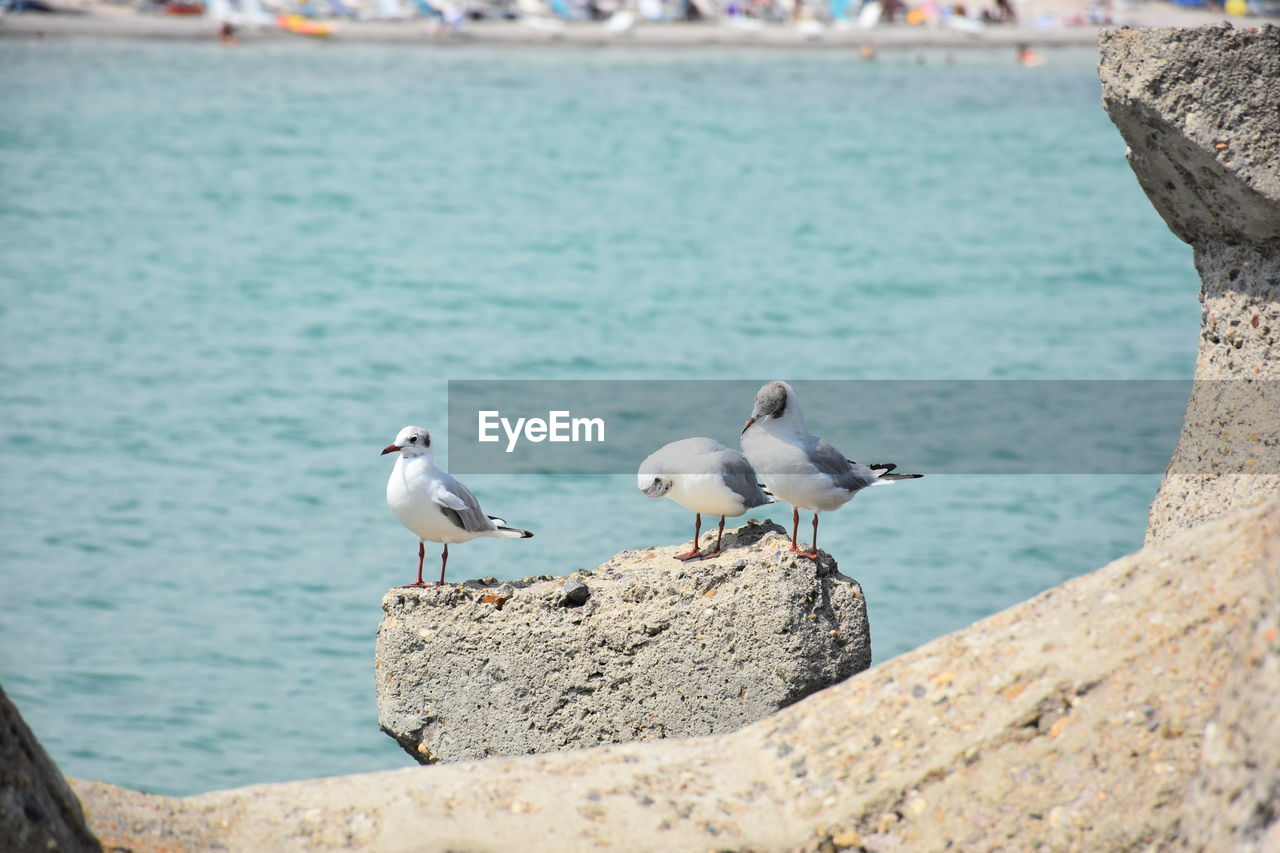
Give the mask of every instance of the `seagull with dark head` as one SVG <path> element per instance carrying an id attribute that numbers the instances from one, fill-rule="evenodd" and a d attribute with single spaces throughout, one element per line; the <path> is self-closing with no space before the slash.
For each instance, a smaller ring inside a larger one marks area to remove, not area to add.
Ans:
<path id="1" fill-rule="evenodd" d="M 675 556 L 679 560 L 710 559 L 720 555 L 725 518 L 738 516 L 755 507 L 770 503 L 772 499 L 758 484 L 755 471 L 743 455 L 709 438 L 697 437 L 671 442 L 649 456 L 640 466 L 637 476 L 638 488 L 647 496 L 653 498 L 666 497 L 695 512 L 695 534 L 690 552 Z M 720 516 L 715 549 L 703 554 L 698 543 L 702 513 Z"/>
<path id="2" fill-rule="evenodd" d="M 458 480 L 434 465 L 431 437 L 427 430 L 416 426 L 406 426 L 399 433 L 394 442 L 383 449 L 382 454 L 399 453 L 387 485 L 387 503 L 403 525 L 419 538 L 417 581 L 408 587 L 425 587 L 422 576 L 426 540 L 443 544 L 441 572 L 437 586 L 444 584 L 449 544 L 466 542 L 479 537 L 529 538 L 534 535 L 530 531 L 509 527 L 501 518 L 485 515 L 473 493 Z"/>
<path id="3" fill-rule="evenodd" d="M 818 513 L 837 510 L 866 487 L 888 484 L 900 480 L 921 478 L 922 474 L 896 474 L 894 463 L 861 464 L 847 458 L 843 453 L 825 440 L 808 432 L 795 392 L 786 382 L 774 381 L 766 384 L 756 393 L 752 412 L 740 436 L 743 450 L 769 492 L 793 506 L 793 533 L 791 550 L 799 551 L 797 540 L 800 508 L 814 512 L 812 550 L 800 554 L 817 559 L 817 545 Z"/>

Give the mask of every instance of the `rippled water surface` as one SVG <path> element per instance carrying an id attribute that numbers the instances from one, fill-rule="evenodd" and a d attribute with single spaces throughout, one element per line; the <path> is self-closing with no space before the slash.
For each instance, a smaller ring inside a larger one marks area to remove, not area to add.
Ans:
<path id="1" fill-rule="evenodd" d="M 370 49 L 309 46 L 242 47 L 0 43 L 0 357 L 0 680 L 67 773 L 169 794 L 410 764 L 376 725 L 372 660 L 381 593 L 412 578 L 415 543 L 384 507 L 385 446 L 406 422 L 443 430 L 447 378 L 1177 378 L 1191 375 L 1198 310 L 1191 258 L 1147 204 L 1123 159 L 1124 145 L 1101 111 L 1091 53 L 1050 53 L 1048 67 L 1019 70 L 1004 52 L 859 63 L 844 53 Z M 937 476 L 867 495 L 823 523 L 823 544 L 865 588 L 879 661 L 1137 548 L 1158 474 L 1125 477 Z M 538 533 L 530 542 L 480 541 L 454 549 L 451 577 L 516 576 L 593 566 L 619 550 L 688 537 L 688 513 L 638 495 L 631 477 L 483 476 L 469 481 L 488 509 Z M 891 456 L 810 411 L 809 425 L 857 457 Z M 731 442 L 750 401 L 720 400 Z"/>

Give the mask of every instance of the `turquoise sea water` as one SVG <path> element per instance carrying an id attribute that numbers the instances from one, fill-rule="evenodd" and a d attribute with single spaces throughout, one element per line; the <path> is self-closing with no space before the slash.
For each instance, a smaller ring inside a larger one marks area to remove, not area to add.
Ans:
<path id="1" fill-rule="evenodd" d="M 406 422 L 444 431 L 447 378 L 1179 378 L 1191 375 L 1198 316 L 1192 261 L 1146 202 L 1123 159 L 1124 145 L 1102 112 L 1091 52 L 1050 52 L 1048 67 L 1020 70 L 1005 53 L 960 53 L 954 66 L 901 53 L 867 65 L 839 53 L 393 49 L 0 43 L 0 357 L 0 680 L 67 773 L 168 794 L 411 764 L 375 723 L 372 659 L 381 593 L 412 578 L 416 547 L 382 502 L 390 461 L 377 454 Z M 867 590 L 876 660 L 883 660 L 1139 547 L 1158 473 L 1127 477 L 937 476 L 866 495 L 823 522 L 822 543 Z M 468 480 L 489 510 L 538 533 L 533 541 L 479 541 L 454 549 L 450 577 L 516 576 L 593 566 L 619 549 L 683 541 L 691 520 L 677 505 L 643 499 L 630 477 L 483 476 Z M 858 458 L 889 455 L 810 411 L 810 425 Z M 735 398 L 724 405 L 729 443 L 751 404 Z"/>

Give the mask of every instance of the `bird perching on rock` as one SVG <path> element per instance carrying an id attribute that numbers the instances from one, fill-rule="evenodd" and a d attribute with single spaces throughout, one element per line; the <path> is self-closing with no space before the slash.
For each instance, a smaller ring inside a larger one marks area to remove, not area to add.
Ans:
<path id="1" fill-rule="evenodd" d="M 793 506 L 793 531 L 791 551 L 800 551 L 797 540 L 800 508 L 814 512 L 812 549 L 800 555 L 817 559 L 818 513 L 837 510 L 866 487 L 888 484 L 900 480 L 921 478 L 923 474 L 897 474 L 893 463 L 861 464 L 851 460 L 824 439 L 809 433 L 794 390 L 786 382 L 774 381 L 764 385 L 756 394 L 752 413 L 741 433 L 741 444 L 746 457 L 758 472 L 765 487 L 775 496 Z"/>
<path id="2" fill-rule="evenodd" d="M 758 484 L 755 471 L 743 455 L 710 438 L 694 437 L 669 443 L 645 459 L 638 470 L 637 487 L 650 498 L 666 497 L 695 512 L 695 533 L 690 552 L 674 555 L 679 560 L 709 559 L 720 556 L 725 517 L 740 516 L 751 509 L 774 501 Z M 715 549 L 704 553 L 700 551 L 698 543 L 702 513 L 720 516 Z"/>
<path id="3" fill-rule="evenodd" d="M 503 519 L 485 514 L 471 491 L 459 481 L 434 465 L 430 433 L 421 427 L 407 425 L 399 433 L 394 442 L 383 449 L 382 455 L 398 451 L 399 455 L 387 484 L 387 502 L 401 523 L 419 538 L 417 580 L 408 587 L 425 587 L 422 576 L 426 540 L 443 544 L 440 580 L 436 585 L 443 585 L 447 563 L 449 544 L 466 542 L 479 537 L 528 538 L 534 536 L 530 531 L 509 527 Z"/>

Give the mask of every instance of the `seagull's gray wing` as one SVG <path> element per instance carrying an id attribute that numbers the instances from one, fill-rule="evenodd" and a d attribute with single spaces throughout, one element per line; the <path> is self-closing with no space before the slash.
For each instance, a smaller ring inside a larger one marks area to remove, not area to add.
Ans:
<path id="1" fill-rule="evenodd" d="M 743 454 L 726 448 L 723 455 L 722 478 L 725 485 L 743 499 L 745 507 L 749 509 L 771 503 L 773 499 L 761 489 L 755 471 Z"/>
<path id="2" fill-rule="evenodd" d="M 451 476 L 441 472 L 441 477 L 433 498 L 434 502 L 440 507 L 443 514 L 456 526 L 469 532 L 478 533 L 495 529 L 494 523 L 482 510 L 478 501 L 466 486 Z"/>
<path id="3" fill-rule="evenodd" d="M 852 492 L 871 486 L 878 481 L 878 474 L 869 467 L 849 460 L 836 448 L 824 439 L 819 438 L 816 443 L 808 452 L 808 459 L 820 473 L 830 476 L 837 487 Z"/>

